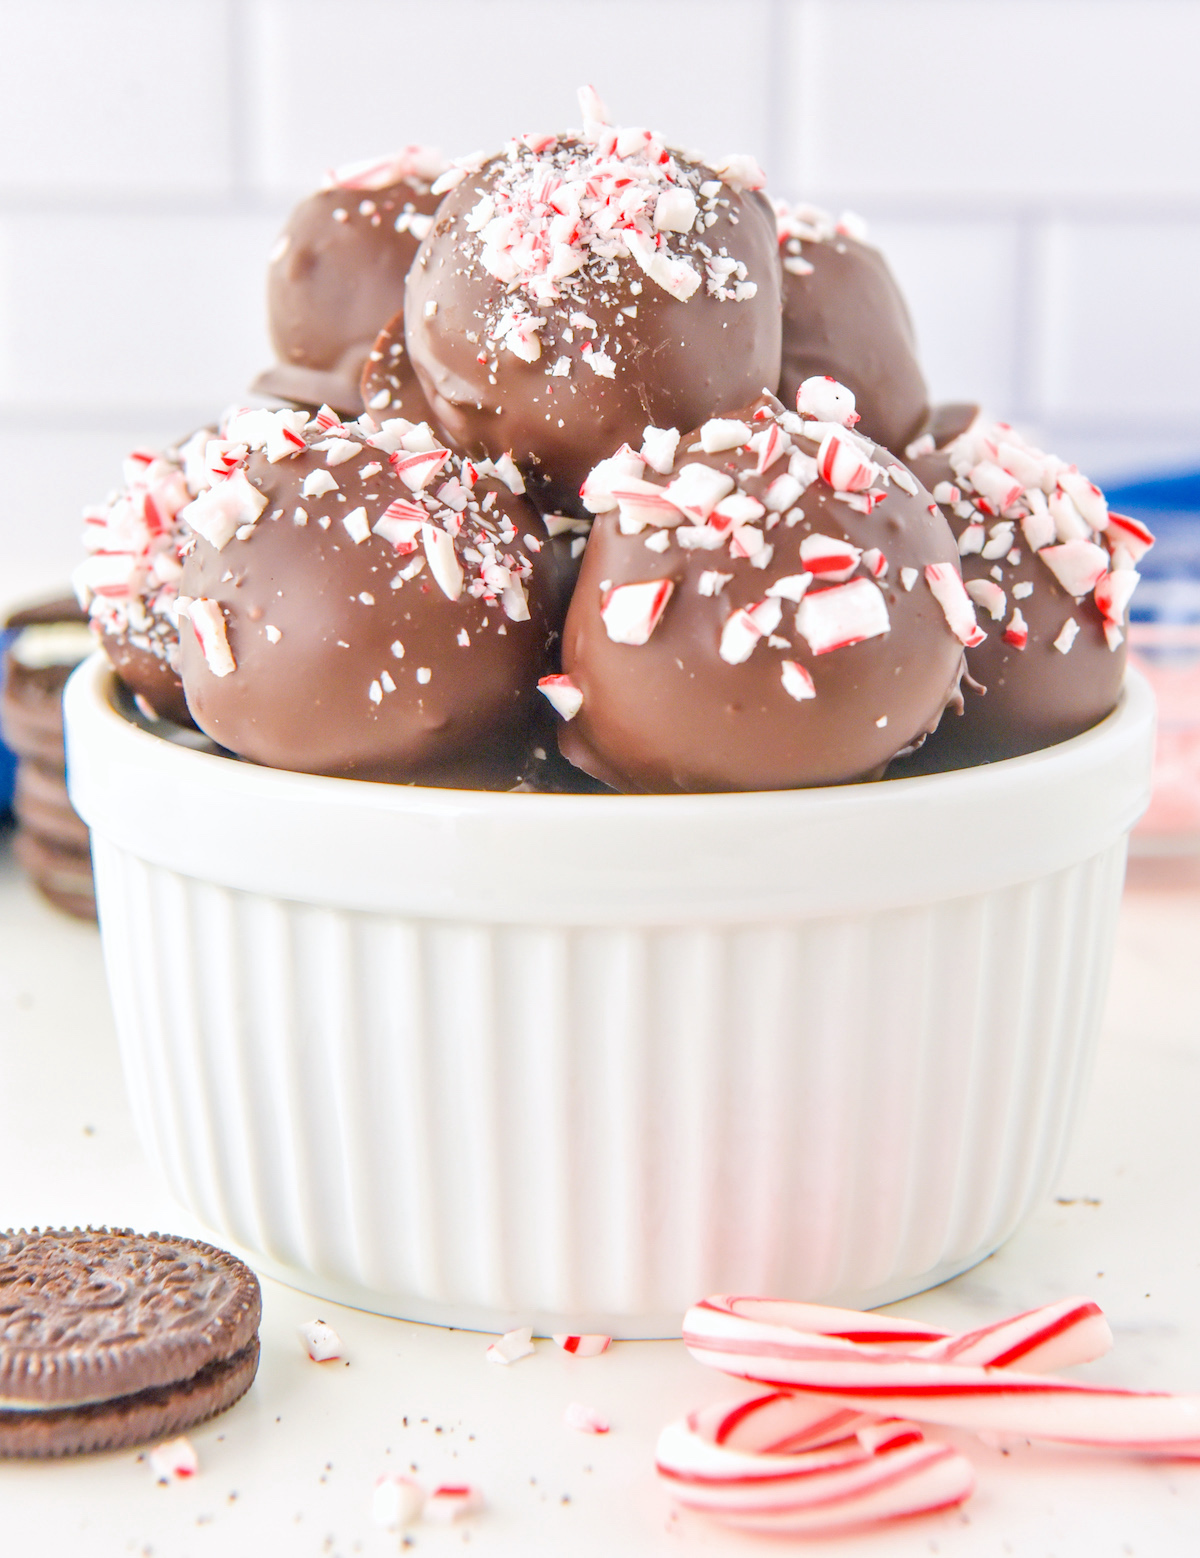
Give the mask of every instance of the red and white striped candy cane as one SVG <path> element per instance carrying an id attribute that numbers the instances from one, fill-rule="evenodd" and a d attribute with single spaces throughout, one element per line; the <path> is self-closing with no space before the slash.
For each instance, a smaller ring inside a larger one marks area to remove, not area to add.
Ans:
<path id="1" fill-rule="evenodd" d="M 822 1335 L 858 1345 L 934 1360 L 1003 1367 L 1019 1364 L 1025 1371 L 1037 1373 L 1090 1361 L 1109 1351 L 1113 1337 L 1100 1309 L 1092 1300 L 1075 1296 L 963 1333 L 954 1333 L 896 1317 L 779 1300 L 717 1294 L 688 1310 L 683 1326 L 684 1340 L 698 1360 L 728 1373 L 721 1359 L 743 1341 L 757 1355 L 769 1355 L 775 1345 L 785 1357 L 801 1336 Z"/>
<path id="2" fill-rule="evenodd" d="M 902 1422 L 881 1423 L 849 1413 L 824 1413 L 825 1424 L 836 1438 L 789 1454 L 770 1447 L 782 1429 L 786 1441 L 813 1433 L 812 1402 L 777 1392 L 729 1409 L 708 1409 L 662 1431 L 655 1456 L 658 1471 L 676 1502 L 735 1527 L 783 1532 L 830 1531 L 935 1509 L 963 1501 L 974 1488 L 971 1464 L 950 1446 L 926 1444 L 916 1426 Z M 862 1433 L 844 1431 L 855 1419 L 862 1424 Z"/>
<path id="3" fill-rule="evenodd" d="M 800 1332 L 749 1321 L 720 1308 L 698 1306 L 685 1316 L 684 1339 L 695 1357 L 728 1374 L 837 1401 L 883 1417 L 900 1416 L 969 1429 L 1022 1434 L 1035 1439 L 1148 1454 L 1200 1457 L 1200 1398 L 1132 1392 L 976 1362 L 949 1361 L 919 1353 L 901 1354 L 823 1334 Z M 976 1335 L 966 1348 L 986 1357 L 989 1344 L 1013 1351 L 1000 1326 L 990 1344 Z M 1037 1342 L 1030 1341 L 1030 1356 L 1037 1356 Z"/>

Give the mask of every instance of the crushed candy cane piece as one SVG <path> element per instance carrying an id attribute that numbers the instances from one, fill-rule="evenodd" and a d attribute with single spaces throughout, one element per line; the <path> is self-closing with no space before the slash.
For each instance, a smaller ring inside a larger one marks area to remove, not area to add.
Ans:
<path id="1" fill-rule="evenodd" d="M 987 611 L 994 621 L 1003 619 L 1007 603 L 1005 591 L 995 582 L 989 579 L 972 579 L 965 582 L 966 592 L 975 605 Z"/>
<path id="2" fill-rule="evenodd" d="M 1154 536 L 1144 524 L 1133 518 L 1115 513 L 1110 510 L 1108 516 L 1109 522 L 1106 533 L 1109 544 L 1115 548 L 1121 547 L 1128 553 L 1130 565 L 1136 564 L 1154 542 Z"/>
<path id="3" fill-rule="evenodd" d="M 590 1358 L 600 1355 L 608 1349 L 612 1341 L 612 1337 L 601 1334 L 579 1334 L 557 1333 L 553 1337 L 554 1342 L 564 1351 L 581 1358 Z"/>
<path id="4" fill-rule="evenodd" d="M 1075 618 L 1069 617 L 1063 625 L 1058 635 L 1053 642 L 1053 647 L 1064 656 L 1069 653 L 1080 630 L 1079 625 Z"/>
<path id="5" fill-rule="evenodd" d="M 674 589 L 674 583 L 669 578 L 616 586 L 607 590 L 602 597 L 601 615 L 608 637 L 615 643 L 639 646 L 648 642 L 664 611 Z"/>
<path id="6" fill-rule="evenodd" d="M 837 492 L 866 492 L 881 473 L 879 467 L 861 453 L 861 449 L 843 435 L 832 431 L 825 434 L 818 449 L 817 466 L 821 478 Z"/>
<path id="7" fill-rule="evenodd" d="M 266 495 L 250 483 L 243 470 L 237 469 L 228 477 L 202 492 L 180 511 L 179 518 L 218 550 L 223 550 L 241 527 L 254 524 L 268 505 Z"/>
<path id="8" fill-rule="evenodd" d="M 673 466 L 676 452 L 681 435 L 676 428 L 657 428 L 649 424 L 643 430 L 643 441 L 641 456 L 646 465 L 661 475 L 669 474 Z"/>
<path id="9" fill-rule="evenodd" d="M 666 490 L 667 497 L 685 514 L 700 520 L 707 520 L 719 502 L 733 492 L 736 484 L 732 476 L 702 464 L 690 463 L 683 466 Z"/>
<path id="10" fill-rule="evenodd" d="M 719 646 L 720 657 L 727 663 L 733 665 L 744 663 L 750 656 L 759 640 L 773 632 L 782 618 L 782 606 L 777 598 L 769 597 L 755 605 L 734 611 L 724 624 Z"/>
<path id="11" fill-rule="evenodd" d="M 751 435 L 751 428 L 744 422 L 737 420 L 714 418 L 704 423 L 699 430 L 701 446 L 705 453 L 718 453 L 740 447 L 748 442 Z"/>
<path id="12" fill-rule="evenodd" d="M 166 1484 L 173 1480 L 186 1480 L 196 1475 L 199 1470 L 198 1456 L 191 1442 L 183 1435 L 172 1440 L 158 1445 L 149 1451 L 147 1457 L 150 1468 L 158 1482 Z"/>
<path id="13" fill-rule="evenodd" d="M 315 1362 L 331 1361 L 342 1357 L 342 1343 L 336 1331 L 324 1321 L 318 1318 L 300 1325 L 298 1329 L 301 1340 L 310 1359 Z"/>
<path id="14" fill-rule="evenodd" d="M 180 616 L 186 616 L 191 622 L 209 669 L 214 676 L 222 678 L 236 671 L 236 662 L 228 642 L 226 622 L 218 601 L 203 597 L 190 600 L 179 596 L 178 607 Z"/>
<path id="15" fill-rule="evenodd" d="M 813 581 L 814 575 L 810 572 L 803 572 L 799 574 L 785 576 L 773 582 L 766 591 L 767 597 L 776 597 L 798 604 Z"/>
<path id="16" fill-rule="evenodd" d="M 595 1408 L 576 1402 L 571 1402 L 564 1411 L 564 1425 L 576 1431 L 600 1435 L 610 1432 L 610 1425 L 606 1417 Z"/>
<path id="17" fill-rule="evenodd" d="M 797 409 L 801 416 L 813 418 L 818 421 L 835 423 L 852 428 L 860 419 L 856 409 L 856 398 L 852 391 L 831 376 L 812 376 L 801 383 L 797 392 Z"/>
<path id="18" fill-rule="evenodd" d="M 478 1490 L 468 1485 L 447 1484 L 436 1487 L 428 1496 L 424 1505 L 423 1515 L 425 1520 L 432 1523 L 449 1524 L 480 1511 L 484 1504 L 482 1496 Z"/>
<path id="19" fill-rule="evenodd" d="M 359 506 L 342 517 L 343 526 L 355 544 L 361 544 L 369 538 L 371 532 L 371 528 L 365 508 Z"/>
<path id="20" fill-rule="evenodd" d="M 809 590 L 801 601 L 796 614 L 796 630 L 805 638 L 814 656 L 857 644 L 890 631 L 890 620 L 885 599 L 877 585 L 869 579 L 861 578 L 816 591 Z"/>
<path id="21" fill-rule="evenodd" d="M 987 637 L 976 621 L 973 604 L 965 589 L 961 576 L 955 568 L 948 564 L 928 564 L 924 571 L 929 588 L 942 609 L 950 629 L 966 647 L 975 647 Z"/>
<path id="22" fill-rule="evenodd" d="M 573 719 L 583 705 L 583 693 L 566 674 L 558 674 L 540 678 L 537 684 L 538 688 L 565 721 Z"/>
<path id="23" fill-rule="evenodd" d="M 1075 539 L 1061 544 L 1042 548 L 1037 554 L 1054 575 L 1066 593 L 1079 599 L 1092 592 L 1108 570 L 1109 559 L 1105 548 L 1088 541 Z"/>
<path id="24" fill-rule="evenodd" d="M 800 559 L 807 572 L 832 582 L 838 582 L 849 578 L 857 567 L 863 555 L 862 551 L 846 540 L 842 540 L 817 532 L 804 536 L 799 548 Z"/>
<path id="25" fill-rule="evenodd" d="M 511 1364 L 533 1354 L 536 1350 L 532 1338 L 532 1327 L 522 1327 L 510 1331 L 488 1346 L 485 1355 L 489 1362 L 506 1365 Z"/>
<path id="26" fill-rule="evenodd" d="M 811 674 L 802 664 L 786 659 L 781 665 L 781 679 L 785 692 L 797 702 L 816 698 L 816 690 Z"/>
<path id="27" fill-rule="evenodd" d="M 391 1474 L 378 1478 L 373 1492 L 371 1509 L 373 1524 L 384 1530 L 399 1531 L 414 1523 L 421 1515 L 425 1502 L 425 1493 L 418 1483 L 407 1477 Z"/>
<path id="28" fill-rule="evenodd" d="M 445 596 L 451 600 L 457 600 L 461 596 L 464 582 L 464 572 L 457 555 L 452 538 L 444 530 L 427 523 L 422 526 L 421 534 L 423 546 L 433 577 Z"/>

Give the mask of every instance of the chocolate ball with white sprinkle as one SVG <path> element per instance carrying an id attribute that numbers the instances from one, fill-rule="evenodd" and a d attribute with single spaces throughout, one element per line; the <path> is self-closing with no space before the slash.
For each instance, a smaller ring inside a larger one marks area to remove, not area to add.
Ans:
<path id="1" fill-rule="evenodd" d="M 910 447 L 911 466 L 933 492 L 956 536 L 965 583 L 985 637 L 969 649 L 961 717 L 947 716 L 922 750 L 894 765 L 894 776 L 954 769 L 1032 752 L 1077 735 L 1105 717 L 1117 703 L 1126 665 L 1126 611 L 1138 578 L 1136 563 L 1153 539 L 1139 522 L 1110 512 L 1102 492 L 1072 465 L 1033 446 L 1012 427 L 978 417 L 962 428 L 966 407 L 953 407 L 933 419 L 931 430 Z M 956 435 L 938 437 L 939 427 Z"/>
<path id="2" fill-rule="evenodd" d="M 775 203 L 783 277 L 783 354 L 779 396 L 790 407 L 802 382 L 815 375 L 831 375 L 855 394 L 861 433 L 890 449 L 903 450 L 926 420 L 929 399 L 917 356 L 913 329 L 906 303 L 883 254 L 868 242 L 863 221 L 847 212 L 837 220 L 818 207 Z"/>
<path id="3" fill-rule="evenodd" d="M 163 451 L 135 450 L 124 459 L 124 483 L 101 504 L 84 509 L 84 541 L 88 554 L 71 575 L 76 594 L 116 673 L 150 716 L 191 726 L 179 671 L 178 629 L 175 606 L 187 529 L 179 518 L 183 509 L 210 483 L 202 452 L 215 430 L 203 427 L 186 440 Z"/>
<path id="4" fill-rule="evenodd" d="M 879 776 L 897 752 L 922 740 L 956 699 L 965 642 L 975 637 L 974 613 L 962 586 L 953 535 L 927 491 L 888 453 L 850 431 L 854 401 L 842 385 L 813 380 L 799 398 L 809 416 L 788 411 L 771 395 L 680 438 L 675 429 L 648 429 L 639 454 L 624 449 L 592 472 L 584 495 L 597 514 L 563 636 L 563 673 L 542 689 L 563 717 L 559 738 L 564 755 L 586 771 L 623 791 L 729 791 L 834 784 Z"/>
<path id="5" fill-rule="evenodd" d="M 545 707 L 535 688 L 553 664 L 560 622 L 559 587 L 545 526 L 524 496 L 514 467 L 471 465 L 439 446 L 427 427 L 397 419 L 344 425 L 327 408 L 310 421 L 301 411 L 235 413 L 209 452 L 209 465 L 227 472 L 183 514 L 196 539 L 185 561 L 180 600 L 182 673 L 189 706 L 199 727 L 224 747 L 259 764 L 313 773 L 463 787 L 508 788 L 521 777 Z"/>
<path id="6" fill-rule="evenodd" d="M 409 274 L 404 308 L 407 349 L 437 423 L 454 445 L 472 455 L 512 454 L 539 508 L 579 514 L 579 487 L 592 465 L 624 440 L 638 445 L 645 424 L 692 426 L 713 410 L 733 409 L 779 380 L 781 341 L 780 275 L 773 212 L 759 190 L 764 176 L 749 157 L 731 157 L 711 168 L 670 150 L 647 130 L 612 128 L 598 99 L 584 93 L 584 132 L 522 137 L 497 156 L 454 167 L 434 188 L 452 186 Z"/>
<path id="7" fill-rule="evenodd" d="M 446 164 L 438 152 L 413 145 L 391 157 L 345 166 L 329 173 L 325 186 L 294 209 L 272 252 L 268 269 L 267 298 L 271 339 L 278 361 L 255 380 L 254 391 L 314 408 L 324 403 L 353 418 L 362 410 L 360 377 L 378 333 L 403 305 L 405 279 L 420 242 L 430 227 L 440 199 L 430 187 Z M 376 408 L 381 415 L 419 421 L 429 416 L 414 376 L 395 363 L 404 384 Z"/>

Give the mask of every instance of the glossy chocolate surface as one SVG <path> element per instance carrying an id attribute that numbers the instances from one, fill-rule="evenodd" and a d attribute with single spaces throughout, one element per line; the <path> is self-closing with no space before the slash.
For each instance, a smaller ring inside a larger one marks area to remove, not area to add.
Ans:
<path id="1" fill-rule="evenodd" d="M 977 609 L 977 623 L 988 633 L 984 642 L 967 650 L 968 681 L 964 678 L 962 715 L 950 711 L 922 749 L 894 764 L 888 777 L 952 770 L 1035 751 L 1077 735 L 1101 721 L 1115 707 L 1126 668 L 1126 645 L 1109 648 L 1100 611 L 1091 593 L 1079 600 L 1068 594 L 1048 567 L 1022 539 L 1018 525 L 1013 553 L 990 560 L 975 552 L 961 557 L 964 580 L 993 580 L 1006 592 L 1004 618 L 995 621 L 986 609 Z M 955 476 L 944 450 L 912 459 L 912 469 L 931 490 L 943 481 L 954 482 Z M 1006 641 L 1002 632 L 1015 604 L 1029 627 L 1024 649 Z M 1079 632 L 1065 655 L 1054 646 L 1069 618 L 1078 624 Z M 952 504 L 940 505 L 957 537 L 966 529 L 967 520 L 956 515 Z M 945 419 L 948 428 L 962 422 L 958 417 Z"/>
<path id="2" fill-rule="evenodd" d="M 472 232 L 474 213 L 511 171 L 510 159 L 501 155 L 449 193 L 409 275 L 405 307 L 406 340 L 411 359 L 437 423 L 453 445 L 472 455 L 512 453 L 540 510 L 580 513 L 578 490 L 589 469 L 625 440 L 637 447 L 646 424 L 695 426 L 706 417 L 739 406 L 778 381 L 781 344 L 780 282 L 773 212 L 762 195 L 729 187 L 710 169 L 678 159 L 679 175 L 713 225 L 699 231 L 660 234 L 697 273 L 700 283 L 686 301 L 663 288 L 627 253 L 591 257 L 556 284 L 557 297 L 540 299 L 491 275 L 482 265 L 483 233 Z M 569 174 L 590 155 L 586 143 L 562 136 L 538 155 L 519 144 L 511 159 L 520 176 Z M 527 361 L 494 336 L 513 301 L 539 319 L 536 360 Z M 716 296 L 700 245 L 743 266 L 754 296 Z M 705 182 L 720 190 L 708 212 L 698 189 Z"/>
<path id="3" fill-rule="evenodd" d="M 953 536 L 925 490 L 908 493 L 891 480 L 871 514 L 858 513 L 817 478 L 781 517 L 768 514 L 752 523 L 772 552 L 762 568 L 723 545 L 718 550 L 683 549 L 673 529 L 622 534 L 617 512 L 601 513 L 594 525 L 564 633 L 563 668 L 584 695 L 580 713 L 559 728 L 562 752 L 586 771 L 625 791 L 710 791 L 769 789 L 838 783 L 877 776 L 891 757 L 935 726 L 957 688 L 963 650 L 922 575 L 906 590 L 900 570 L 958 561 Z M 816 655 L 795 626 L 797 605 L 785 599 L 779 624 L 741 663 L 729 664 L 720 652 L 726 626 L 738 610 L 764 602 L 772 585 L 807 572 L 800 546 L 815 533 L 884 553 L 887 574 L 868 585 L 865 565 L 853 570 L 859 589 L 882 593 L 891 625 L 884 634 Z M 669 580 L 673 591 L 647 642 L 639 645 L 612 641 L 601 612 L 614 584 Z M 699 434 L 682 438 L 669 476 L 646 469 L 644 479 L 665 487 L 684 465 L 697 464 L 737 476 L 737 493 L 762 501 L 777 476 L 788 471 L 788 457 L 755 475 L 757 456 L 741 447 L 710 454 L 695 451 Z M 816 695 L 797 701 L 785 688 L 784 661 L 810 675 Z M 753 413 L 781 406 L 771 396 L 743 409 L 739 416 L 756 431 L 767 425 Z M 814 456 L 818 445 L 796 437 L 795 450 Z M 671 539 L 661 552 L 645 544 L 664 532 Z M 705 576 L 725 576 L 714 594 Z M 877 460 L 894 464 L 884 450 Z"/>
<path id="4" fill-rule="evenodd" d="M 820 240 L 791 240 L 783 245 L 783 352 L 779 394 L 785 405 L 793 408 L 800 383 L 812 376 L 826 373 L 847 386 L 855 395 L 860 419 L 856 430 L 901 455 L 928 415 L 928 399 L 907 306 L 883 255 L 877 249 L 846 234 L 836 233 Z M 812 269 L 801 275 L 788 270 L 787 261 L 798 257 Z"/>
<path id="5" fill-rule="evenodd" d="M 272 254 L 268 270 L 267 299 L 270 335 L 279 362 L 256 379 L 255 391 L 312 407 L 327 403 L 339 412 L 355 417 L 362 409 L 359 380 L 377 334 L 403 305 L 405 278 L 426 225 L 439 203 L 424 180 L 405 177 L 381 189 L 335 187 L 319 191 L 302 202 L 291 215 Z M 427 413 L 411 400 L 412 409 L 393 412 L 420 421 Z"/>
<path id="6" fill-rule="evenodd" d="M 494 476 L 478 477 L 453 544 L 443 528 L 458 518 L 453 510 L 432 500 L 427 508 L 393 470 L 387 455 L 351 428 L 330 435 L 359 448 L 349 459 L 329 466 L 319 446 L 271 464 L 261 450 L 250 454 L 245 474 L 268 498 L 260 519 L 220 548 L 199 537 L 186 561 L 182 593 L 218 603 L 236 670 L 216 676 L 192 629 L 181 632 L 182 673 L 190 710 L 200 728 L 221 746 L 258 763 L 307 772 L 386 780 L 506 788 L 516 783 L 549 721 L 535 683 L 551 668 L 561 622 L 556 564 L 541 521 L 531 505 Z M 456 557 L 465 581 L 458 599 L 450 599 L 436 579 L 419 535 L 402 550 L 373 530 L 358 540 L 344 521 L 362 509 L 358 535 L 397 500 L 427 519 Z M 487 542 L 504 574 L 504 562 L 527 571 L 515 620 L 482 577 Z M 336 490 L 305 497 L 300 487 L 317 472 L 337 482 Z M 429 484 L 440 489 L 452 466 Z"/>

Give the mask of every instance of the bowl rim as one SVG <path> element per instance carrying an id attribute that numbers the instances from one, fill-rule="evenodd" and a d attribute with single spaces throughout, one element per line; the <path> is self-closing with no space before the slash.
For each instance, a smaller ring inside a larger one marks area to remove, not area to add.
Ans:
<path id="1" fill-rule="evenodd" d="M 683 795 L 582 795 L 446 790 L 279 771 L 184 747 L 139 726 L 115 705 L 116 676 L 99 650 L 74 671 L 64 696 L 70 795 L 77 810 L 99 838 L 147 862 L 226 887 L 300 902 L 425 918 L 519 923 L 666 924 L 765 920 L 869 912 L 960 897 L 1041 877 L 1099 853 L 1128 833 L 1149 802 L 1155 702 L 1145 678 L 1130 669 L 1114 712 L 1082 735 L 1025 756 L 942 774 L 816 789 Z"/>

